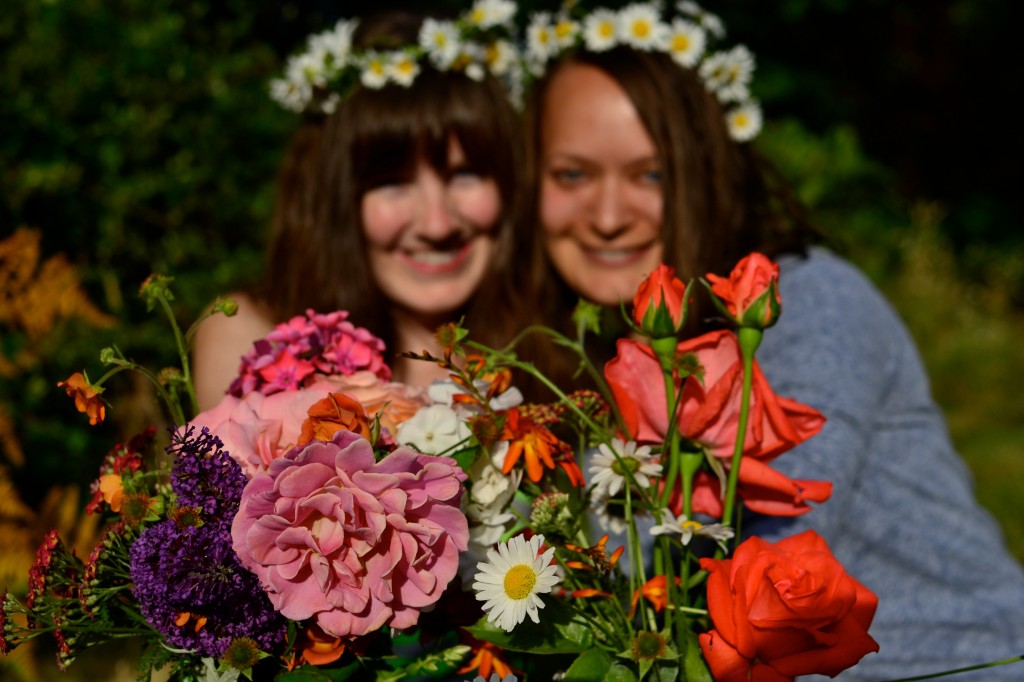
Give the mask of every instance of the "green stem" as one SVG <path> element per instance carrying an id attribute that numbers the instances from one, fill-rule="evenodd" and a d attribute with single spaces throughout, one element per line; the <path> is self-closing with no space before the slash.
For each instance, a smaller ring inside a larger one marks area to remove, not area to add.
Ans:
<path id="1" fill-rule="evenodd" d="M 735 506 L 736 491 L 738 484 L 738 478 L 744 446 L 746 438 L 750 407 L 750 398 L 752 390 L 753 364 L 754 354 L 762 336 L 762 331 L 754 328 L 742 327 L 737 331 L 742 360 L 743 374 L 740 412 L 735 445 L 728 480 L 722 519 L 723 525 L 731 525 Z"/>
<path id="2" fill-rule="evenodd" d="M 1017 662 L 1024 661 L 1024 655 L 1021 655 L 1001 660 L 954 669 L 941 672 L 911 677 L 900 678 L 886 681 L 887 682 L 914 682 L 920 680 L 931 679 L 946 676 L 1008 664 Z"/>
<path id="3" fill-rule="evenodd" d="M 168 319 L 174 335 L 183 374 L 183 381 L 189 398 L 192 416 L 199 413 L 198 400 L 191 377 L 189 357 L 188 356 L 189 350 L 169 303 L 165 296 L 161 295 L 157 297 Z M 178 409 L 179 415 L 181 415 L 181 409 L 179 404 Z M 184 424 L 180 421 L 176 425 Z"/>

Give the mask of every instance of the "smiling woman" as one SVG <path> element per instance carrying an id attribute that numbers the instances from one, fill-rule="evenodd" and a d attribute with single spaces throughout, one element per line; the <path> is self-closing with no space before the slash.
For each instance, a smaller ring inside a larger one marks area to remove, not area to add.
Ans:
<path id="1" fill-rule="evenodd" d="M 285 106 L 301 112 L 304 119 L 287 152 L 279 175 L 277 198 L 264 276 L 255 290 L 233 294 L 240 307 L 235 317 L 213 316 L 200 328 L 195 345 L 196 386 L 203 409 L 217 403 L 236 373 L 240 357 L 276 324 L 310 308 L 320 311 L 347 310 L 351 320 L 384 340 L 397 381 L 420 386 L 443 374 L 437 365 L 396 357 L 403 351 L 436 351 L 432 333 L 440 323 L 464 317 L 476 336 L 498 343 L 517 298 L 501 290 L 505 277 L 516 200 L 519 144 L 516 117 L 498 77 L 506 66 L 494 60 L 481 64 L 447 50 L 462 39 L 466 55 L 501 55 L 501 50 L 447 33 L 452 24 L 405 13 L 388 13 L 357 22 L 341 22 L 332 30 L 311 38 L 306 52 L 290 61 L 286 78 L 274 84 L 273 95 Z M 501 25 L 486 27 L 488 37 L 500 32 Z"/>

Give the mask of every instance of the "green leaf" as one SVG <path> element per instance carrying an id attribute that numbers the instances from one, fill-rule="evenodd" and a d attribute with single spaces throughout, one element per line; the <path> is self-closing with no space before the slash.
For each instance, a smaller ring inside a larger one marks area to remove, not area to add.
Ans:
<path id="1" fill-rule="evenodd" d="M 688 682 L 714 682 L 706 663 L 702 655 L 697 634 L 692 631 L 687 632 L 686 649 L 684 653 L 683 661 L 685 680 Z"/>
<path id="2" fill-rule="evenodd" d="M 343 682 L 356 679 L 357 675 L 365 671 L 365 666 L 356 661 L 340 668 L 325 668 L 306 665 L 279 675 L 274 678 L 275 682 Z"/>
<path id="3" fill-rule="evenodd" d="M 563 682 L 636 682 L 637 678 L 629 668 L 614 660 L 606 651 L 599 649 L 592 649 L 581 654 L 573 663 L 566 672 Z"/>
<path id="4" fill-rule="evenodd" d="M 538 654 L 577 653 L 588 651 L 594 647 L 594 635 L 587 622 L 571 608 L 560 601 L 548 598 L 544 600 L 544 608 L 539 611 L 540 623 L 534 623 L 528 619 L 519 625 L 511 632 L 506 632 L 483 618 L 474 625 L 466 628 L 477 639 L 490 642 L 506 650 Z"/>

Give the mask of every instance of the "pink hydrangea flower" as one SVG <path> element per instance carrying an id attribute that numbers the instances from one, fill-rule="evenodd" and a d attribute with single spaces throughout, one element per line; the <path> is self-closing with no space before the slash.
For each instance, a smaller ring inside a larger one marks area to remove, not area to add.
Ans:
<path id="1" fill-rule="evenodd" d="M 391 372 L 383 357 L 384 342 L 364 328 L 357 327 L 347 320 L 347 310 L 323 314 L 308 309 L 305 316 L 296 316 L 278 325 L 265 337 L 255 342 L 252 351 L 242 358 L 238 376 L 228 390 L 231 395 L 241 398 L 256 390 L 267 395 L 304 387 L 316 380 L 316 375 L 349 375 L 359 371 L 370 371 L 383 381 L 390 379 Z"/>
<path id="2" fill-rule="evenodd" d="M 257 574 L 274 607 L 287 618 L 299 621 L 313 618 L 326 633 L 338 637 L 357 637 L 387 626 L 402 630 L 417 624 L 419 612 L 435 603 L 457 571 L 459 553 L 467 549 L 468 524 L 459 506 L 465 474 L 451 458 L 423 455 L 403 446 L 376 462 L 369 441 L 343 430 L 331 442 L 317 441 L 294 449 L 272 462 L 266 473 L 254 477 L 246 487 L 232 527 L 233 546 L 242 564 Z"/>

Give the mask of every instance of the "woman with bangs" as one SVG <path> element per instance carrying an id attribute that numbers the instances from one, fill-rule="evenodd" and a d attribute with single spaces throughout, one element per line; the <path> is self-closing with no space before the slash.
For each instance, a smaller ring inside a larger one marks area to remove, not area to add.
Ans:
<path id="1" fill-rule="evenodd" d="M 431 30 L 444 31 L 449 25 L 407 13 L 387 13 L 356 24 L 342 22 L 334 31 L 311 38 L 309 51 L 294 63 L 294 73 L 274 86 L 281 102 L 305 116 L 288 149 L 278 179 L 277 198 L 263 278 L 254 290 L 232 294 L 240 306 L 235 317 L 212 316 L 200 328 L 195 343 L 195 378 L 201 409 L 217 404 L 237 372 L 240 357 L 277 324 L 311 308 L 319 312 L 346 309 L 353 324 L 366 328 L 385 342 L 395 380 L 419 387 L 446 376 L 436 364 L 397 357 L 403 351 L 438 353 L 433 335 L 439 324 L 464 318 L 477 338 L 498 342 L 511 317 L 502 315 L 516 300 L 505 292 L 512 227 L 520 167 L 518 121 L 500 79 L 502 64 L 461 62 L 450 55 L 429 53 L 416 60 L 401 61 Z M 361 69 L 360 82 L 343 94 L 303 81 L 309 71 L 309 55 L 327 50 L 350 56 L 351 70 Z M 383 64 L 383 54 L 391 54 L 391 64 Z"/>
<path id="2" fill-rule="evenodd" d="M 525 223 L 524 290 L 538 306 L 539 321 L 575 337 L 570 312 L 581 297 L 604 306 L 614 323 L 642 280 L 662 262 L 672 265 L 684 280 L 712 273 L 725 277 L 743 256 L 757 250 L 779 261 L 783 315 L 758 347 L 758 362 L 775 392 L 816 408 L 828 419 L 820 433 L 772 463 L 789 478 L 832 482 L 832 497 L 806 514 L 792 517 L 743 516 L 742 531 L 772 541 L 812 528 L 825 538 L 846 571 L 878 595 L 879 603 L 870 632 L 881 648 L 838 676 L 842 680 L 880 680 L 927 674 L 1018 656 L 1024 647 L 1024 571 L 1008 552 L 997 525 L 975 498 L 969 473 L 953 447 L 914 343 L 893 309 L 861 272 L 832 252 L 814 243 L 822 240 L 781 178 L 749 143 L 760 128 L 760 110 L 748 95 L 754 57 L 742 46 L 716 52 L 704 48 L 725 34 L 720 21 L 691 2 L 680 2 L 668 17 L 653 3 L 633 3 L 622 9 L 534 16 L 529 23 L 527 61 L 537 78 L 527 94 L 525 133 L 532 216 Z M 564 388 L 578 364 L 561 348 L 534 349 L 528 357 Z M 591 357 L 601 362 L 615 355 L 615 338 L 630 333 L 621 324 L 590 340 Z M 723 323 L 707 300 L 700 300 L 690 316 L 690 334 L 708 331 Z M 1020 680 L 1019 664 L 977 670 L 978 680 Z"/>

